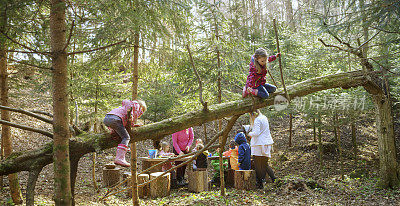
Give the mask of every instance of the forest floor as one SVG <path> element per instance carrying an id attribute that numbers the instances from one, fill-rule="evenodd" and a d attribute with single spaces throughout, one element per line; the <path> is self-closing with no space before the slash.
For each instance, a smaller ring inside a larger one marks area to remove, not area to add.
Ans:
<path id="1" fill-rule="evenodd" d="M 343 157 L 344 179 L 341 178 L 341 169 L 337 149 L 328 149 L 324 152 L 322 165 L 318 157 L 318 150 L 313 145 L 313 129 L 307 126 L 308 124 L 301 115 L 296 115 L 293 121 L 294 125 L 293 146 L 288 148 L 288 118 L 270 118 L 271 131 L 275 141 L 273 154 L 270 163 L 280 181 L 276 183 L 267 182 L 264 188 L 251 191 L 243 191 L 230 188 L 226 190 L 226 197 L 221 197 L 219 188 L 213 187 L 210 192 L 192 193 L 185 188 L 171 190 L 171 195 L 163 198 L 149 199 L 140 199 L 141 205 L 400 205 L 400 190 L 381 189 L 376 186 L 378 179 L 378 147 L 374 120 L 368 117 L 358 120 L 356 125 L 358 150 L 358 161 L 354 160 L 352 146 L 350 126 L 346 125 L 342 126 L 340 131 L 343 149 Z M 109 197 L 104 200 L 99 200 L 106 192 L 107 188 L 102 187 L 102 169 L 105 164 L 112 162 L 115 154 L 115 148 L 97 153 L 95 166 L 96 182 L 100 189 L 99 193 L 94 189 L 92 177 L 92 154 L 87 154 L 80 160 L 75 191 L 76 199 L 76 205 L 132 205 L 132 200 L 122 193 Z M 10 100 L 10 106 L 31 110 L 38 109 L 44 111 L 51 112 L 50 97 L 49 93 L 40 96 L 29 90 L 15 90 Z M 53 189 L 53 165 L 48 165 L 41 172 L 36 185 L 35 205 L 55 205 L 52 199 Z M 13 128 L 13 147 L 15 151 L 34 149 L 50 140 L 42 135 Z M 50 131 L 51 127 L 32 118 L 13 112 L 11 121 Z M 208 139 L 215 133 L 215 127 L 213 123 L 207 123 L 207 138 L 202 127 L 194 127 L 196 138 Z M 11 205 L 7 178 L 3 176 L 4 180 L 3 188 L 0 192 L 0 205 Z M 152 145 L 151 141 L 138 142 L 138 156 L 146 156 L 146 152 Z M 334 137 L 332 128 L 323 128 L 322 137 L 324 142 L 333 142 Z M 19 178 L 23 195 L 25 196 L 28 172 L 20 172 Z M 230 134 L 231 139 L 234 135 L 234 131 L 239 128 L 239 123 L 246 124 L 247 118 L 245 114 L 239 120 Z M 164 139 L 171 142 L 170 136 Z M 16 98 L 24 95 L 27 98 Z"/>

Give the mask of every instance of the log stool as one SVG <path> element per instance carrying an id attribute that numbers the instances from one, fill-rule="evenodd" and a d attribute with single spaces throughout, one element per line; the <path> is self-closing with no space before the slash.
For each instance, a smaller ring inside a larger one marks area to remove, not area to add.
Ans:
<path id="1" fill-rule="evenodd" d="M 120 168 L 115 168 L 117 167 L 113 164 L 107 164 L 103 169 L 103 186 L 106 187 L 111 187 L 119 183 L 121 177 Z"/>
<path id="2" fill-rule="evenodd" d="M 255 170 L 236 170 L 234 174 L 234 186 L 236 189 L 243 190 L 252 190 L 256 189 L 256 175 Z"/>
<path id="3" fill-rule="evenodd" d="M 149 184 L 146 185 L 142 187 L 138 187 L 138 192 L 139 198 L 143 198 L 151 196 L 149 195 L 150 189 Z M 147 174 L 140 174 L 139 176 L 138 174 L 137 180 L 138 184 L 140 184 L 149 181 L 149 175 Z M 126 193 L 127 197 L 131 198 L 132 196 L 132 189 L 128 189 Z M 130 175 L 126 178 L 130 178 L 129 179 L 127 182 L 127 187 L 131 187 L 131 175 L 129 174 Z"/>
<path id="4" fill-rule="evenodd" d="M 188 177 L 189 181 L 188 182 L 188 187 L 189 191 L 197 192 L 208 191 L 208 175 L 207 170 L 206 168 L 202 168 L 197 170 L 192 171 Z"/>
<path id="5" fill-rule="evenodd" d="M 230 188 L 234 187 L 234 176 L 235 170 L 230 168 L 229 168 L 227 172 L 226 171 L 225 186 L 226 188 Z"/>
<path id="6" fill-rule="evenodd" d="M 150 183 L 150 195 L 152 198 L 168 196 L 170 193 L 170 173 L 168 173 L 158 179 Z M 164 172 L 156 172 L 150 174 L 150 180 L 159 177 Z"/>

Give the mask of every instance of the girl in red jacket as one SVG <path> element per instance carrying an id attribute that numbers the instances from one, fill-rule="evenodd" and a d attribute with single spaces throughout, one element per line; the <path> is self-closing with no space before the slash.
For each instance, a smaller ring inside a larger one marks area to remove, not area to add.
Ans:
<path id="1" fill-rule="evenodd" d="M 280 53 L 268 57 L 265 49 L 260 48 L 255 51 L 255 53 L 252 57 L 249 65 L 250 69 L 247 79 L 246 85 L 243 89 L 242 97 L 244 98 L 249 94 L 260 97 L 264 99 L 268 98 L 270 93 L 276 92 L 276 87 L 270 84 L 266 84 L 266 78 L 267 70 L 266 63 L 274 61 L 276 57 L 280 57 Z"/>

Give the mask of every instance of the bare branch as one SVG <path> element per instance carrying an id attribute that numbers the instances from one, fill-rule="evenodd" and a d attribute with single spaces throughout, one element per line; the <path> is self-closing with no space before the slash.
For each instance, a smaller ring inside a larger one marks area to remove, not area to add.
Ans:
<path id="1" fill-rule="evenodd" d="M 331 47 L 339 49 L 339 50 L 349 52 L 349 50 L 347 49 L 345 49 L 341 47 L 334 45 L 329 45 L 324 42 L 321 38 L 317 39 L 326 47 Z"/>
<path id="2" fill-rule="evenodd" d="M 358 50 L 362 48 L 367 44 L 381 32 L 379 30 L 376 34 L 366 41 L 360 45 L 357 49 Z"/>
<path id="3" fill-rule="evenodd" d="M 100 50 L 105 49 L 109 47 L 110 47 L 126 42 L 126 40 L 122 40 L 124 41 L 120 41 L 112 44 L 97 48 L 89 50 L 79 51 L 67 53 L 67 55 L 72 55 L 76 54 L 87 53 Z"/>
<path id="4" fill-rule="evenodd" d="M 46 52 L 38 51 L 23 44 L 22 44 L 11 38 L 5 33 L 4 32 L 0 32 L 3 35 L 8 39 L 14 43 L 21 46 L 22 47 L 31 51 L 34 53 L 42 54 L 44 55 L 51 56 L 49 52 Z"/>
<path id="5" fill-rule="evenodd" d="M 51 113 L 43 111 L 35 110 L 31 110 L 30 112 L 34 113 L 41 114 L 51 117 L 53 117 L 53 115 Z"/>
<path id="6" fill-rule="evenodd" d="M 26 126 L 18 124 L 3 120 L 0 120 L 0 124 L 2 124 L 14 127 L 21 129 L 30 131 L 42 134 L 51 138 L 53 138 L 53 134 L 49 132 L 42 130 Z"/>
<path id="7" fill-rule="evenodd" d="M 349 43 L 342 41 L 339 37 L 334 34 L 328 29 L 327 28 L 327 32 L 333 37 L 340 43 L 345 45 L 349 48 L 354 49 Z M 322 23 L 326 26 L 327 26 L 326 22 Z"/>
<path id="8" fill-rule="evenodd" d="M 17 112 L 33 117 L 43 121 L 50 124 L 53 124 L 53 121 L 49 119 L 43 117 L 35 114 L 31 112 L 24 110 L 21 109 L 8 107 L 0 105 L 0 109 L 11 111 Z"/>
<path id="9" fill-rule="evenodd" d="M 73 29 L 75 25 L 75 21 L 73 19 L 72 24 L 70 30 L 69 36 L 64 48 L 63 47 L 63 51 L 66 51 L 67 47 L 69 46 L 72 35 Z"/>
<path id="10" fill-rule="evenodd" d="M 190 60 L 195 74 L 198 80 L 199 84 L 199 92 L 200 90 L 199 95 L 200 101 L 203 106 L 203 109 L 206 110 L 207 110 L 207 102 L 204 102 L 202 95 L 203 91 L 201 78 L 200 77 L 195 67 L 194 62 L 192 57 L 190 48 L 188 44 L 187 43 L 186 47 L 188 51 Z"/>

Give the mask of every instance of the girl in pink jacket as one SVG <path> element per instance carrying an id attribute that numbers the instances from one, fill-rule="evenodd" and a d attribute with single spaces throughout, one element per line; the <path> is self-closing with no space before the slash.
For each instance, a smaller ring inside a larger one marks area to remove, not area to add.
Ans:
<path id="1" fill-rule="evenodd" d="M 128 113 L 132 108 L 131 115 L 131 122 L 133 127 L 137 119 L 142 116 L 142 115 L 147 109 L 145 102 L 141 100 L 133 100 L 135 101 L 127 100 L 122 100 L 122 106 L 114 109 L 108 113 L 106 115 L 103 122 L 107 126 L 114 132 L 115 132 L 121 137 L 122 141 L 118 145 L 116 153 L 116 157 L 114 161 L 115 164 L 126 167 L 129 167 L 130 165 L 125 159 L 125 155 L 128 149 L 128 145 L 130 140 L 130 137 L 125 127 L 128 121 Z"/>
<path id="2" fill-rule="evenodd" d="M 242 95 L 244 99 L 248 94 L 260 97 L 264 99 L 268 98 L 270 93 L 276 92 L 276 87 L 270 84 L 266 84 L 266 78 L 267 70 L 266 63 L 274 61 L 278 57 L 280 56 L 280 53 L 268 57 L 265 49 L 259 47 L 255 52 L 251 59 L 251 61 L 249 65 L 250 69 L 246 84 L 243 89 Z"/>

